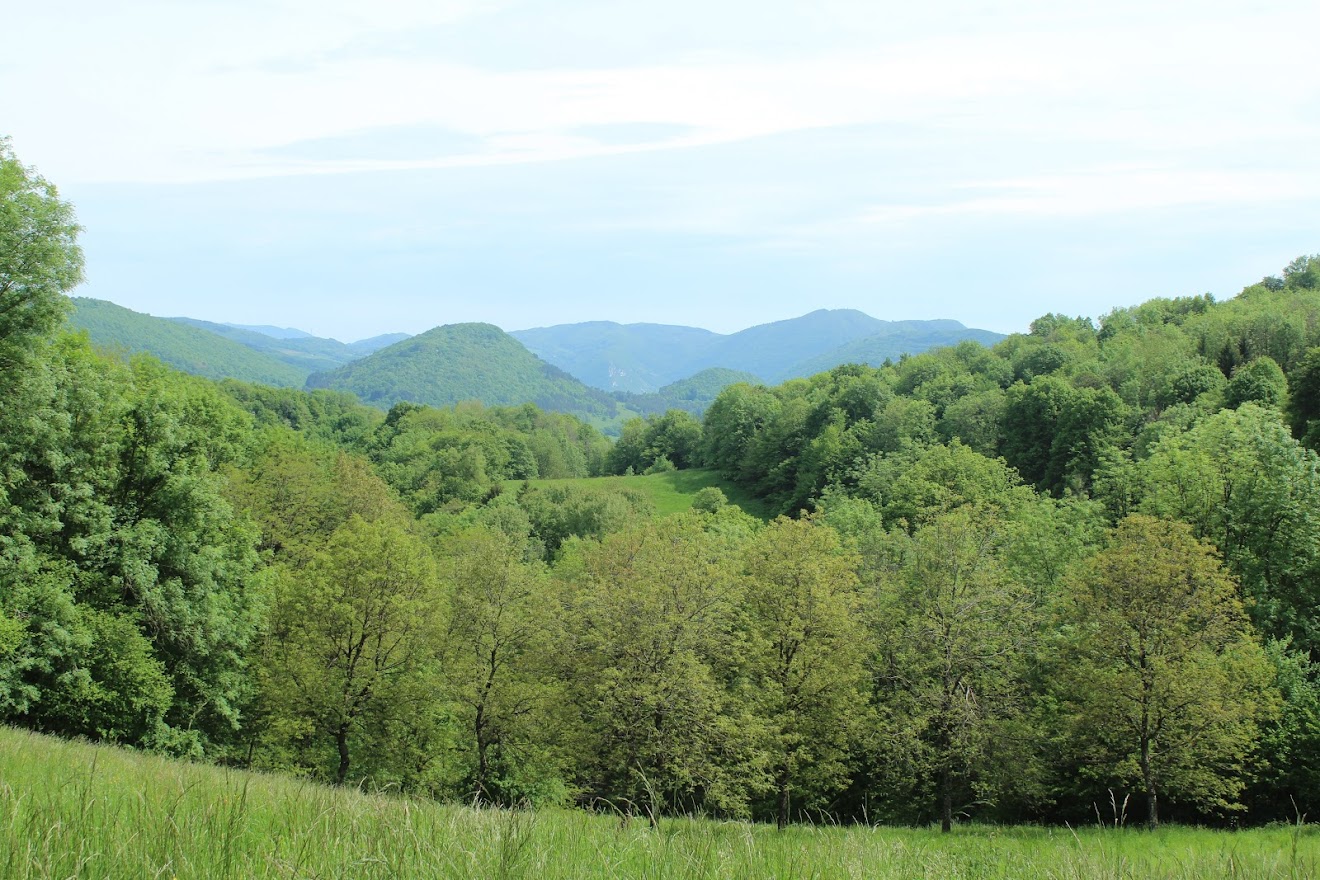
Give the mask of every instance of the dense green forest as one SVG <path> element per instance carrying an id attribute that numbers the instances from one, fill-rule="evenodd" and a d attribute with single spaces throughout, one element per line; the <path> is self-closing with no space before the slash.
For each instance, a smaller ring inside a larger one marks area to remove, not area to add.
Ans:
<path id="1" fill-rule="evenodd" d="M 1320 257 L 1304 257 L 1224 303 L 1207 296 L 1155 300 L 1092 320 L 1049 314 L 991 348 L 969 341 L 876 367 L 849 365 L 773 387 L 742 383 L 723 389 L 701 421 L 678 409 L 629 422 L 614 445 L 586 422 L 531 405 L 369 408 L 344 391 L 299 391 L 188 376 L 150 358 L 97 350 L 63 323 L 83 268 L 73 207 L 0 145 L 0 721 L 16 726 L 338 782 L 492 803 L 567 803 L 652 816 L 691 813 L 778 821 L 1094 821 L 1266 822 L 1320 809 L 1320 471 Z M 536 479 L 708 467 L 785 515 L 768 522 L 747 515 L 711 486 L 690 512 L 661 517 L 627 482 L 538 484 Z"/>

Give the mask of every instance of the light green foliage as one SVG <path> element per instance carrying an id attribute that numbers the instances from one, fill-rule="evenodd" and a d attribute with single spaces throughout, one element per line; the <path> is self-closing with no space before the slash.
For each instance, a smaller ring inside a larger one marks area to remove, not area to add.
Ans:
<path id="1" fill-rule="evenodd" d="M 865 672 L 856 557 L 844 549 L 832 528 L 812 520 L 791 520 L 781 517 L 765 527 L 748 548 L 745 561 L 747 634 L 740 652 L 740 677 L 747 683 L 745 696 L 764 726 L 759 743 L 767 781 L 775 796 L 774 814 L 779 828 L 798 817 L 803 809 L 820 806 L 848 780 L 848 758 L 865 713 Z"/>
<path id="2" fill-rule="evenodd" d="M 1211 546 L 1197 540 L 1186 524 L 1133 515 L 1119 523 L 1108 546 L 1078 569 L 1061 612 L 1061 638 L 1065 656 L 1057 680 L 1073 717 L 1072 742 L 1084 766 L 1103 785 L 1134 786 L 1145 795 L 1149 826 L 1158 825 L 1160 796 L 1217 810 L 1236 809 L 1261 722 L 1273 715 L 1276 700 L 1271 667 L 1253 634 L 1233 580 L 1222 568 Z"/>
<path id="3" fill-rule="evenodd" d="M 518 491 L 518 502 L 529 518 L 532 535 L 542 543 L 548 555 L 554 556 L 565 542 L 574 537 L 599 538 L 651 517 L 655 511 L 647 496 L 625 484 L 597 485 L 589 481 L 587 485 L 576 483 L 552 483 L 535 486 L 526 482 Z"/>
<path id="4" fill-rule="evenodd" d="M 450 409 L 437 409 L 405 403 L 396 405 L 368 441 L 369 454 L 381 474 L 417 514 L 459 509 L 495 496 L 503 480 L 523 480 L 541 477 L 582 477 L 600 473 L 609 445 L 598 431 L 570 416 L 543 412 L 531 406 L 510 409 L 488 408 L 469 402 Z"/>
<path id="5" fill-rule="evenodd" d="M 669 471 L 657 474 L 566 480 L 540 480 L 528 481 L 533 489 L 551 488 L 558 486 L 589 490 L 596 489 L 631 490 L 641 494 L 649 500 L 654 516 L 667 516 L 687 511 L 693 507 L 698 493 L 704 488 L 718 488 L 730 502 L 755 517 L 764 520 L 773 519 L 773 513 L 761 499 L 712 470 L 694 469 Z M 505 494 L 519 490 L 523 484 L 511 481 L 505 484 Z"/>
<path id="6" fill-rule="evenodd" d="M 355 515 L 336 531 L 303 570 L 286 571 L 277 583 L 262 671 L 263 698 L 268 708 L 271 744 L 292 758 L 293 763 L 325 779 L 344 784 L 350 777 L 387 782 L 419 772 L 414 756 L 425 763 L 430 711 L 425 697 L 433 691 L 442 605 L 435 564 L 425 546 L 400 524 L 384 518 L 371 523 Z"/>
<path id="7" fill-rule="evenodd" d="M 663 813 L 697 810 L 744 813 L 756 776 L 740 765 L 750 733 L 723 683 L 725 668 L 739 657 L 734 613 L 743 601 L 742 585 L 722 536 L 706 530 L 702 517 L 687 515 L 651 521 L 593 542 L 576 542 L 558 568 L 564 583 L 567 639 L 563 647 L 564 677 L 585 724 L 587 741 L 578 769 L 587 792 L 627 813 L 641 811 L 655 820 Z"/>
<path id="8" fill-rule="evenodd" d="M 879 604 L 874 617 L 879 702 L 885 721 L 878 729 L 873 748 L 893 781 L 910 787 L 914 796 L 937 801 L 938 808 L 921 816 L 939 815 L 945 831 L 964 803 L 992 801 L 1003 790 L 1028 784 L 1029 766 L 1019 760 L 1030 753 L 1016 737 L 1015 728 L 1025 708 L 1024 665 L 1035 635 L 1036 605 L 1031 593 L 1008 576 L 999 557 L 1002 526 L 990 510 L 965 507 L 934 517 L 911 535 L 892 533 L 890 565 L 879 576 Z"/>
<path id="9" fill-rule="evenodd" d="M 703 513 L 714 513 L 725 507 L 728 503 L 727 497 L 723 491 L 715 486 L 708 486 L 699 490 L 693 498 L 692 509 Z"/>
<path id="10" fill-rule="evenodd" d="M 856 496 L 869 499 L 877 505 L 887 525 L 896 526 L 901 523 L 911 530 L 939 515 L 968 504 L 1008 511 L 1014 510 L 1036 497 L 1030 490 L 1022 486 L 1017 474 L 1000 459 L 988 458 L 956 440 L 947 445 L 911 446 L 887 455 L 876 455 L 867 460 L 856 476 Z"/>
<path id="11" fill-rule="evenodd" d="M 1168 436 L 1136 470 L 1138 510 L 1158 516 L 1190 522 L 1197 537 L 1211 541 L 1218 548 L 1231 572 L 1240 580 L 1254 618 L 1265 633 L 1275 637 L 1292 636 L 1298 646 L 1312 651 L 1320 642 L 1313 611 L 1316 601 L 1314 572 L 1320 560 L 1320 459 L 1293 440 L 1275 412 L 1246 403 L 1235 411 L 1221 411 L 1184 433 Z"/>
<path id="12" fill-rule="evenodd" d="M 360 451 L 366 449 L 370 436 L 385 418 L 379 410 L 362 404 L 350 393 L 321 390 L 308 392 L 289 388 L 277 388 L 245 383 L 230 379 L 220 383 L 221 389 L 252 415 L 258 427 L 282 425 L 309 438 Z"/>
<path id="13" fill-rule="evenodd" d="M 1097 501 L 1074 496 L 1058 499 L 1036 496 L 1012 511 L 1011 518 L 1003 522 L 1003 545 L 1001 558 L 1010 578 L 1020 585 L 1029 588 L 1042 606 L 1055 595 L 1068 572 L 1074 564 L 1091 555 L 1103 544 L 1109 523 L 1104 507 Z"/>
<path id="14" fill-rule="evenodd" d="M 31 169 L 22 165 L 12 151 L 8 138 L 0 138 L 0 377 L 15 376 L 23 364 L 26 350 L 49 335 L 58 325 L 69 305 L 63 295 L 82 281 L 83 256 L 76 237 L 81 230 L 76 222 L 71 204 L 60 200 L 56 187 Z M 0 390 L 10 383 L 0 378 Z"/>
<path id="15" fill-rule="evenodd" d="M 231 471 L 226 494 L 260 529 L 259 547 L 272 561 L 297 568 L 305 565 L 331 534 L 355 515 L 369 521 L 386 517 L 402 520 L 407 512 L 364 459 L 306 440 L 301 436 L 275 427 L 259 433 L 258 450 L 242 468 Z"/>
<path id="16" fill-rule="evenodd" d="M 551 673 L 557 610 L 544 566 L 525 562 L 522 543 L 502 533 L 478 528 L 462 533 L 446 544 L 441 570 L 448 587 L 450 612 L 444 639 L 444 677 L 446 698 L 455 708 L 453 712 L 461 756 L 463 788 L 457 793 L 466 800 L 511 805 L 562 800 L 566 790 L 568 747 L 572 737 L 565 714 L 562 689 Z"/>

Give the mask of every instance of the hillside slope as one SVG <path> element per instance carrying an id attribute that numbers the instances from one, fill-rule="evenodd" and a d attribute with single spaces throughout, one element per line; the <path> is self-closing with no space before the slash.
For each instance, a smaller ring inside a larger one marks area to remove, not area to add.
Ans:
<path id="1" fill-rule="evenodd" d="M 104 348 L 132 353 L 148 353 L 179 370 L 213 379 L 234 378 L 242 381 L 289 387 L 301 387 L 311 371 L 201 328 L 136 312 L 107 301 L 87 298 L 72 298 L 74 308 L 68 319 L 70 327 L 87 331 L 92 343 Z"/>
<path id="2" fill-rule="evenodd" d="M 616 414 L 617 402 L 600 390 L 590 388 L 563 371 L 537 358 L 514 338 L 491 324 L 470 323 L 441 326 L 387 347 L 360 360 L 310 377 L 306 387 L 350 391 L 365 402 L 383 409 L 402 401 L 445 407 L 466 400 L 478 400 L 489 406 L 511 406 L 531 402 L 547 410 L 598 418 L 611 418 Z"/>

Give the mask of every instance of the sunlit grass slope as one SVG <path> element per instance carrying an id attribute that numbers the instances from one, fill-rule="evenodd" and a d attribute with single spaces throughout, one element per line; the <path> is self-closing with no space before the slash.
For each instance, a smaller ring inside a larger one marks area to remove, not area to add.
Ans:
<path id="1" fill-rule="evenodd" d="M 552 480 L 532 480 L 533 486 L 576 485 L 589 487 L 616 486 L 631 488 L 644 493 L 651 499 L 658 516 L 667 516 L 690 509 L 695 496 L 701 489 L 711 486 L 719 488 L 731 502 L 736 504 L 749 514 L 764 519 L 771 519 L 773 512 L 764 502 L 742 489 L 722 479 L 715 471 L 704 469 L 688 469 L 653 474 Z M 506 481 L 506 490 L 515 490 L 523 481 Z"/>
<path id="2" fill-rule="evenodd" d="M 1152 834 L 1132 830 L 966 827 L 944 836 L 931 829 L 796 827 L 779 834 L 773 827 L 699 820 L 664 820 L 656 830 L 644 823 L 568 810 L 529 812 L 481 810 L 320 786 L 291 779 L 188 764 L 122 750 L 72 743 L 0 728 L 0 876 L 10 880 L 37 878 L 527 878 L 979 878 L 1303 878 L 1320 871 L 1320 836 L 1312 827 L 1223 832 L 1175 828 Z"/>

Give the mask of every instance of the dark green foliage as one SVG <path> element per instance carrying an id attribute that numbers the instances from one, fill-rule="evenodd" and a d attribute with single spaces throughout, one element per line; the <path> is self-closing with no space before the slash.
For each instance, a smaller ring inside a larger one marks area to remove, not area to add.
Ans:
<path id="1" fill-rule="evenodd" d="M 606 462 L 606 471 L 613 474 L 645 473 L 665 458 L 676 470 L 701 465 L 702 426 L 692 416 L 682 410 L 670 410 L 661 416 L 645 419 L 632 419 L 624 424 L 621 435 L 612 448 Z"/>
<path id="2" fill-rule="evenodd" d="M 1295 650 L 1287 641 L 1272 641 L 1265 644 L 1266 654 L 1273 666 L 1281 703 L 1279 714 L 1263 725 L 1260 746 L 1260 772 L 1247 787 L 1244 802 L 1255 819 L 1296 823 L 1299 815 L 1313 815 L 1320 804 L 1320 668 L 1303 652 Z"/>
<path id="3" fill-rule="evenodd" d="M 1226 406 L 1235 407 L 1248 402 L 1277 407 L 1282 406 L 1287 398 L 1288 386 L 1287 380 L 1278 364 L 1267 355 L 1236 368 L 1226 390 Z"/>
<path id="4" fill-rule="evenodd" d="M 37 687 L 33 705 L 21 715 L 44 728 L 104 734 L 191 752 L 220 749 L 234 737 L 250 687 L 245 675 L 245 658 L 261 606 L 247 584 L 256 561 L 252 536 L 222 496 L 222 470 L 242 456 L 247 424 L 244 415 L 212 387 L 145 360 L 129 366 L 98 358 L 75 340 L 66 339 L 28 374 L 23 390 L 4 411 L 1 491 L 8 504 L 0 516 L 5 551 L 0 557 L 0 581 L 12 589 L 36 576 L 76 603 L 68 613 L 28 629 L 29 642 L 18 651 L 31 656 L 59 657 L 79 671 L 80 689 L 99 705 L 127 706 L 163 708 L 155 722 L 144 716 L 131 723 L 56 707 L 60 700 Z M 11 672 L 10 690 L 31 688 L 30 675 L 63 675 L 36 663 Z M 150 642 L 150 655 L 127 634 L 126 622 Z M 67 650 L 48 640 L 55 631 L 69 632 Z M 116 641 L 123 664 L 103 653 L 107 641 Z M 156 668 L 167 672 L 163 707 Z M 126 694 L 116 690 L 131 685 L 141 690 Z M 54 615 L 59 604 L 40 606 Z"/>
<path id="5" fill-rule="evenodd" d="M 1029 384 L 1017 384 L 1008 389 L 1001 424 L 1004 437 L 1002 448 L 1005 459 L 1021 473 L 1022 477 L 1042 490 L 1058 494 L 1066 488 L 1077 490 L 1087 487 L 1103 449 L 1120 438 L 1126 414 L 1124 404 L 1110 388 L 1077 387 L 1055 376 L 1043 376 Z"/>

